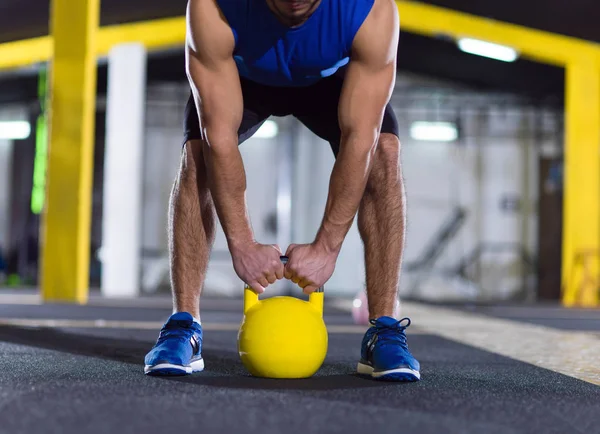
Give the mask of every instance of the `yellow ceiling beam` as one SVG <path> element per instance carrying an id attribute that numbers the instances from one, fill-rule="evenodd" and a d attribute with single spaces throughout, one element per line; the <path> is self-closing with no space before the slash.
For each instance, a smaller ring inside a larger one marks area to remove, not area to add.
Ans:
<path id="1" fill-rule="evenodd" d="M 447 36 L 456 39 L 462 37 L 471 37 L 510 46 L 517 50 L 522 56 L 545 63 L 563 66 L 583 57 L 593 57 L 600 58 L 600 45 L 587 41 L 484 18 L 447 9 L 411 1 L 397 0 L 400 16 L 402 31 L 433 37 Z M 97 54 L 104 57 L 113 45 L 128 42 L 141 42 L 150 50 L 158 50 L 181 46 L 185 43 L 186 26 L 184 16 L 157 20 L 101 27 L 98 34 Z M 48 60 L 52 57 L 50 37 L 42 37 L 0 44 L 0 70 L 31 66 Z"/>
<path id="2" fill-rule="evenodd" d="M 0 44 L 0 69 L 12 69 L 26 67 L 47 61 L 51 57 L 52 47 L 52 39 L 48 36 L 35 38 L 5 43 Z"/>
<path id="3" fill-rule="evenodd" d="M 97 56 L 106 56 L 112 47 L 120 43 L 135 42 L 141 42 L 150 50 L 165 49 L 182 46 L 185 41 L 186 26 L 184 18 L 169 18 L 142 22 L 101 27 L 97 35 Z M 36 38 L 4 43 L 0 44 L 0 70 L 26 67 L 48 61 L 52 56 L 52 41 L 50 36 Z"/>
<path id="4" fill-rule="evenodd" d="M 464 37 L 468 37 L 509 46 L 518 51 L 522 56 L 545 63 L 563 66 L 575 60 L 590 56 L 600 58 L 600 45 L 588 41 L 498 21 L 412 1 L 397 1 L 400 15 L 401 27 L 404 31 L 431 37 L 450 37 L 455 40 Z"/>
<path id="5" fill-rule="evenodd" d="M 98 56 L 106 56 L 112 47 L 119 44 L 132 42 L 143 43 L 148 50 L 160 50 L 183 46 L 186 36 L 186 25 L 185 18 L 180 17 L 126 24 L 111 26 L 107 26 L 100 29 L 98 40 Z"/>

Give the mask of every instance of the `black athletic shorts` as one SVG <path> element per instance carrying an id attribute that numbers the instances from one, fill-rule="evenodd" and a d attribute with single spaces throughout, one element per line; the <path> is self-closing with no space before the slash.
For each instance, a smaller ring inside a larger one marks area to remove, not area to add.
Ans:
<path id="1" fill-rule="evenodd" d="M 315 134 L 330 143 L 334 156 L 338 153 L 341 134 L 338 119 L 338 104 L 342 88 L 343 76 L 343 71 L 332 76 L 322 79 L 317 83 L 307 87 L 275 87 L 263 85 L 240 77 L 244 104 L 243 118 L 238 132 L 239 144 L 251 137 L 270 116 L 280 117 L 290 115 L 294 116 Z M 185 110 L 184 131 L 184 143 L 188 141 L 201 138 L 197 113 L 194 99 L 191 94 Z M 392 107 L 388 104 L 385 111 L 382 123 L 381 133 L 390 133 L 398 136 L 398 123 Z"/>

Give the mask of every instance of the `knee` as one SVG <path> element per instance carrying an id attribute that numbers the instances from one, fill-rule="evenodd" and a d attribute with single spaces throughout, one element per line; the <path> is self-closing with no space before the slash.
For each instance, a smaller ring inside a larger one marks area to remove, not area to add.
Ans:
<path id="1" fill-rule="evenodd" d="M 196 183 L 199 177 L 203 177 L 205 173 L 204 150 L 204 143 L 200 140 L 190 140 L 185 145 L 182 153 L 179 172 L 179 176 L 181 183 L 185 184 L 189 182 Z"/>
<path id="2" fill-rule="evenodd" d="M 367 185 L 367 192 L 373 192 L 381 188 L 387 188 L 392 184 L 396 184 L 400 182 L 400 141 L 395 135 L 389 134 L 382 134 L 378 142 L 371 171 Z"/>
<path id="3" fill-rule="evenodd" d="M 381 134 L 380 136 L 375 154 L 375 162 L 377 167 L 382 168 L 394 169 L 399 167 L 400 163 L 400 142 L 397 136 L 390 134 Z"/>

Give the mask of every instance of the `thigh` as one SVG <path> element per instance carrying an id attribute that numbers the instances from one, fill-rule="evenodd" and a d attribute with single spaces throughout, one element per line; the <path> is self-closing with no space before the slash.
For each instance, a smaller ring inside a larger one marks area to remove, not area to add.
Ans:
<path id="1" fill-rule="evenodd" d="M 244 103 L 242 120 L 238 132 L 238 144 L 242 143 L 252 136 L 260 127 L 271 114 L 268 107 L 264 106 L 264 100 L 261 96 L 261 89 L 252 83 L 242 79 L 241 84 Z M 200 140 L 201 136 L 198 113 L 193 95 L 191 92 L 186 105 L 184 116 L 184 143 L 193 140 Z"/>
<path id="2" fill-rule="evenodd" d="M 336 75 L 332 77 L 325 79 L 313 86 L 299 99 L 299 103 L 294 112 L 295 117 L 299 120 L 310 130 L 322 139 L 328 141 L 332 149 L 333 153 L 337 156 L 340 147 L 341 131 L 339 125 L 338 111 L 339 101 L 342 89 L 343 79 Z M 389 103 L 385 109 L 381 127 L 381 133 L 387 133 L 399 136 L 398 120 L 391 105 Z"/>

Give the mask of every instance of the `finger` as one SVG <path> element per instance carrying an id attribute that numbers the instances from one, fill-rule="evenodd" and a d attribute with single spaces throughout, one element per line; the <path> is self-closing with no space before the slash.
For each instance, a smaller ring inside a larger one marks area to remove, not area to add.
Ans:
<path id="1" fill-rule="evenodd" d="M 278 280 L 281 279 L 283 279 L 285 271 L 285 266 L 281 263 L 276 267 L 275 271 L 275 275 Z"/>
<path id="2" fill-rule="evenodd" d="M 257 278 L 257 282 L 263 287 L 263 291 L 268 285 L 269 287 L 269 283 L 267 279 L 263 276 L 258 279 Z"/>
<path id="3" fill-rule="evenodd" d="M 274 284 L 277 280 L 277 278 L 275 274 L 273 273 L 268 273 L 266 276 L 267 281 L 271 284 Z"/>
<path id="4" fill-rule="evenodd" d="M 305 280 L 304 278 L 299 280 L 298 285 L 299 287 L 304 288 L 309 285 L 310 282 L 306 279 Z"/>
<path id="5" fill-rule="evenodd" d="M 280 245 L 274 244 L 270 245 L 276 250 L 279 252 L 280 256 L 282 255 L 282 252 L 279 246 Z"/>
<path id="6" fill-rule="evenodd" d="M 262 294 L 265 290 L 265 288 L 256 281 L 255 281 L 248 284 L 254 292 L 258 294 Z"/>
<path id="7" fill-rule="evenodd" d="M 294 277 L 295 273 L 289 262 L 285 265 L 284 270 L 284 275 L 286 279 L 290 280 Z"/>
<path id="8" fill-rule="evenodd" d="M 280 259 L 276 259 L 271 262 L 271 269 L 269 274 L 272 274 L 274 279 L 278 280 L 283 278 L 284 277 L 284 273 L 285 267 L 283 263 Z"/>
<path id="9" fill-rule="evenodd" d="M 288 247 L 287 251 L 286 249 L 286 256 L 290 256 L 291 252 L 293 251 L 296 246 L 297 248 L 297 244 L 290 244 Z"/>
<path id="10" fill-rule="evenodd" d="M 303 293 L 308 294 L 315 292 L 318 288 L 319 287 L 313 284 L 314 285 L 307 285 L 307 286 L 303 288 Z"/>
<path id="11" fill-rule="evenodd" d="M 288 258 L 288 260 L 284 267 L 284 277 L 289 280 L 291 280 L 294 276 L 293 264 L 290 261 L 290 256 L 292 252 L 296 245 L 297 244 L 290 244 L 287 249 L 285 254 Z"/>
<path id="12" fill-rule="evenodd" d="M 292 275 L 291 279 L 293 283 L 298 284 L 300 282 L 300 278 L 296 275 Z"/>

